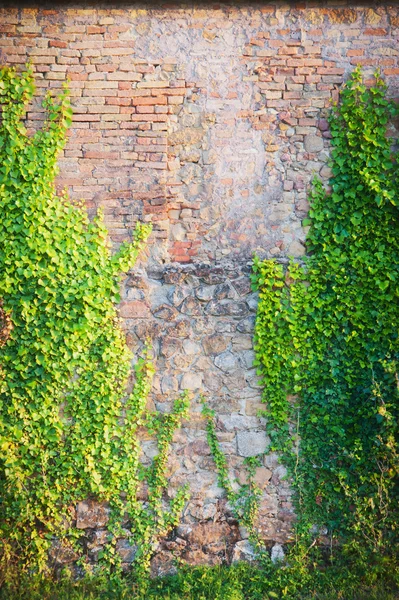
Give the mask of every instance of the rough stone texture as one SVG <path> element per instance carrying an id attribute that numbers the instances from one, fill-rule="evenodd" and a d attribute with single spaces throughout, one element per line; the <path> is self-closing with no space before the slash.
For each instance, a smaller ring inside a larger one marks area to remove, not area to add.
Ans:
<path id="1" fill-rule="evenodd" d="M 90 500 L 78 503 L 76 510 L 76 527 L 79 529 L 83 529 L 99 527 L 103 527 L 107 524 L 109 517 L 109 508 L 103 503 L 96 502 L 93 500 Z"/>
<path id="2" fill-rule="evenodd" d="M 255 456 L 264 453 L 267 449 L 269 442 L 264 432 L 260 431 L 249 431 L 245 430 L 238 433 L 237 437 L 238 453 L 241 456 L 246 457 Z"/>
<path id="3" fill-rule="evenodd" d="M 327 165 L 331 138 L 326 117 L 331 100 L 337 100 L 340 86 L 354 66 L 361 63 L 368 77 L 379 66 L 385 75 L 390 95 L 398 95 L 399 13 L 397 4 L 365 6 L 340 0 L 335 3 L 240 2 L 171 4 L 135 2 L 90 4 L 79 0 L 72 4 L 54 2 L 3 4 L 0 10 L 0 59 L 3 64 L 23 65 L 31 59 L 36 73 L 38 91 L 58 90 L 68 76 L 74 115 L 67 145 L 60 159 L 59 188 L 68 187 L 72 199 L 84 199 L 91 215 L 101 206 L 114 244 L 130 238 L 137 219 L 152 221 L 154 229 L 145 262 L 124 281 L 120 311 L 130 348 L 137 354 L 147 336 L 152 339 L 158 363 L 151 405 L 164 412 L 182 388 L 190 388 L 193 398 L 190 418 L 175 437 L 168 469 L 170 497 L 179 485 L 189 482 L 192 494 L 180 527 L 159 547 L 152 564 L 153 574 L 173 570 L 173 556 L 180 556 L 191 564 L 213 564 L 252 557 L 245 531 L 232 519 L 217 480 L 207 444 L 199 397 L 201 391 L 218 414 L 217 430 L 233 478 L 242 478 L 243 458 L 268 449 L 263 420 L 259 419 L 260 387 L 253 365 L 252 338 L 257 300 L 250 287 L 250 259 L 253 251 L 285 262 L 287 255 L 304 255 L 306 230 L 301 223 L 308 213 L 307 191 L 315 172 L 327 183 L 332 171 Z M 264 492 L 260 506 L 259 531 L 270 547 L 288 543 L 294 517 L 289 482 L 276 454 L 269 453 L 255 475 Z M 77 505 L 76 526 L 85 530 L 88 553 L 94 559 L 106 541 L 107 506 L 89 501 Z M 38 97 L 27 114 L 29 131 L 41 125 L 44 113 Z M 135 557 L 127 534 L 117 544 L 125 566 Z M 55 563 L 74 560 L 68 548 L 52 548 Z M 143 441 L 143 460 L 148 463 L 157 451 L 154 442 Z"/>
<path id="4" fill-rule="evenodd" d="M 232 563 L 237 562 L 244 561 L 253 562 L 255 559 L 255 555 L 254 550 L 252 546 L 248 540 L 245 539 L 240 541 L 235 545 L 232 558 Z"/>
<path id="5" fill-rule="evenodd" d="M 282 562 L 283 561 L 285 557 L 285 553 L 283 548 L 280 544 L 276 544 L 272 547 L 271 552 L 271 561 L 274 563 Z"/>
<path id="6" fill-rule="evenodd" d="M 67 564 L 72 563 L 77 560 L 78 556 L 72 548 L 67 546 L 63 544 L 58 540 L 54 540 L 51 546 L 49 554 L 50 559 L 54 566 L 63 565 Z"/>

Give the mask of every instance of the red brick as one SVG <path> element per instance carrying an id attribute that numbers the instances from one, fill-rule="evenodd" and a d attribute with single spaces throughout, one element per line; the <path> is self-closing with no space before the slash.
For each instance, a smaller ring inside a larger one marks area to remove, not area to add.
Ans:
<path id="1" fill-rule="evenodd" d="M 143 106 L 141 105 L 137 106 L 136 107 L 136 112 L 139 113 L 154 113 L 154 106 L 150 106 L 146 105 Z"/>
<path id="2" fill-rule="evenodd" d="M 105 33 L 106 29 L 104 26 L 88 26 L 87 29 L 87 34 L 91 35 L 92 34 L 100 34 Z"/>
<path id="3" fill-rule="evenodd" d="M 299 54 L 298 53 L 298 48 L 296 47 L 291 47 L 283 46 L 278 49 L 278 54 L 293 55 Z"/>
<path id="4" fill-rule="evenodd" d="M 364 49 L 349 49 L 347 52 L 347 56 L 351 57 L 356 56 L 360 56 L 364 55 Z"/>
<path id="5" fill-rule="evenodd" d="M 122 98 L 114 97 L 108 98 L 108 96 L 105 100 L 107 104 L 121 106 L 127 106 L 131 105 L 131 99 L 129 98 Z"/>
<path id="6" fill-rule="evenodd" d="M 380 28 L 370 28 L 368 29 L 367 29 L 362 32 L 364 36 L 383 36 L 387 35 L 387 33 L 386 29 Z"/>
<path id="7" fill-rule="evenodd" d="M 85 158 L 98 159 L 115 159 L 119 158 L 119 153 L 109 152 L 103 151 L 105 152 L 95 152 L 89 151 L 84 153 Z"/>
<path id="8" fill-rule="evenodd" d="M 284 42 L 280 40 L 270 40 L 269 43 L 270 48 L 278 48 L 284 46 Z"/>
<path id="9" fill-rule="evenodd" d="M 149 96 L 145 97 L 134 97 L 132 100 L 132 104 L 136 106 L 143 105 L 165 105 L 167 104 L 167 100 L 166 96 L 157 96 L 155 97 Z"/>
<path id="10" fill-rule="evenodd" d="M 169 119 L 167 115 L 157 114 L 143 114 L 141 115 L 132 115 L 132 121 L 142 121 L 161 122 L 165 122 Z"/>

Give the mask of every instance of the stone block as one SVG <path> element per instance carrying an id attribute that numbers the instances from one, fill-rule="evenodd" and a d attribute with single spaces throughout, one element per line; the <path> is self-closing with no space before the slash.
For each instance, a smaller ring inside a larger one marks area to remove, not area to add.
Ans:
<path id="1" fill-rule="evenodd" d="M 243 431 L 237 433 L 237 439 L 238 455 L 245 457 L 256 456 L 265 452 L 270 444 L 270 440 L 266 435 L 264 431 Z"/>
<path id="2" fill-rule="evenodd" d="M 69 546 L 64 543 L 62 543 L 58 540 L 54 540 L 51 545 L 49 552 L 49 556 L 51 561 L 57 565 L 64 565 L 69 564 L 75 562 L 78 558 L 77 553 Z"/>
<path id="3" fill-rule="evenodd" d="M 216 355 L 221 353 L 227 348 L 228 344 L 228 340 L 225 335 L 214 334 L 209 336 L 205 336 L 202 341 L 203 348 L 206 355 Z"/>
<path id="4" fill-rule="evenodd" d="M 216 356 L 214 360 L 215 365 L 220 369 L 225 372 L 229 372 L 233 371 L 237 368 L 238 362 L 236 355 L 229 351 L 223 353 Z"/>
<path id="5" fill-rule="evenodd" d="M 306 254 L 306 250 L 303 244 L 298 241 L 299 240 L 295 240 L 290 244 L 289 248 L 288 253 L 290 256 L 297 257 L 303 256 Z"/>
<path id="6" fill-rule="evenodd" d="M 306 135 L 304 141 L 304 146 L 306 151 L 310 153 L 317 153 L 323 150 L 324 147 L 323 138 L 316 135 Z"/>
<path id="7" fill-rule="evenodd" d="M 190 372 L 184 374 L 181 380 L 180 387 L 183 390 L 197 391 L 201 389 L 202 383 L 202 375 L 194 372 Z"/>
<path id="8" fill-rule="evenodd" d="M 244 415 L 234 414 L 229 415 L 220 415 L 217 417 L 218 427 L 222 430 L 229 432 L 238 431 L 244 431 L 248 429 L 253 428 L 259 425 L 259 420 L 255 417 L 248 417 Z"/>
<path id="9" fill-rule="evenodd" d="M 134 562 L 137 552 L 138 548 L 136 545 L 132 545 L 127 539 L 119 539 L 116 544 L 116 551 L 119 555 L 122 561 L 122 563 L 126 563 L 130 564 Z"/>
<path id="10" fill-rule="evenodd" d="M 104 503 L 97 502 L 93 500 L 78 502 L 76 509 L 76 526 L 78 529 L 95 528 L 100 528 L 105 526 L 109 519 L 110 508 Z"/>
<path id="11" fill-rule="evenodd" d="M 256 554 L 254 549 L 252 545 L 247 538 L 236 543 L 234 547 L 232 558 L 232 563 L 240 562 L 244 561 L 249 562 L 254 562 L 256 559 Z"/>
<path id="12" fill-rule="evenodd" d="M 283 548 L 280 544 L 276 544 L 272 547 L 271 552 L 271 561 L 276 564 L 277 563 L 283 562 L 285 558 L 285 553 Z"/>

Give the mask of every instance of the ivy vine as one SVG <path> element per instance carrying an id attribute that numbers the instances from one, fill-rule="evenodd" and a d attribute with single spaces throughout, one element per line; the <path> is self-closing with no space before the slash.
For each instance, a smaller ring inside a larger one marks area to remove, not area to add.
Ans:
<path id="1" fill-rule="evenodd" d="M 215 422 L 215 412 L 209 408 L 204 399 L 202 413 L 206 422 L 207 441 L 214 461 L 218 478 L 218 483 L 225 492 L 233 515 L 242 526 L 246 528 L 249 538 L 256 551 L 260 554 L 264 553 L 266 549 L 257 531 L 257 520 L 260 500 L 262 495 L 262 491 L 255 481 L 256 467 L 260 466 L 260 462 L 259 458 L 255 456 L 246 458 L 244 462 L 247 478 L 247 483 L 238 485 L 238 481 L 234 482 L 239 486 L 237 492 L 233 486 L 230 479 L 228 465 L 226 457 L 221 449 L 220 444 L 217 438 Z"/>
<path id="2" fill-rule="evenodd" d="M 125 273 L 132 267 L 150 232 L 150 225 L 137 224 L 132 243 L 125 244 L 112 255 L 101 213 L 90 223 L 83 206 L 70 203 L 66 194 L 57 197 L 54 182 L 57 171 L 57 155 L 64 145 L 72 114 L 66 88 L 55 100 L 48 94 L 43 103 L 48 116 L 44 127 L 29 138 L 23 122 L 26 107 L 34 93 L 33 73 L 29 67 L 22 75 L 12 68 L 0 69 L 0 101 L 3 109 L 0 136 L 0 285 L 2 334 L 0 348 L 0 566 L 3 573 L 20 577 L 25 572 L 48 572 L 55 548 L 69 549 L 84 567 L 88 561 L 81 543 L 82 531 L 73 526 L 73 511 L 77 503 L 90 497 L 109 504 L 108 540 L 100 561 L 108 572 L 119 570 L 121 560 L 115 548 L 117 537 L 121 535 L 121 523 L 128 524 L 131 545 L 136 547 L 136 564 L 141 572 L 147 571 L 154 541 L 177 523 L 188 494 L 184 486 L 168 505 L 162 496 L 166 486 L 165 467 L 173 432 L 187 413 L 188 399 L 186 394 L 179 398 L 169 415 L 147 414 L 146 403 L 154 370 L 148 349 L 136 365 L 136 380 L 131 394 L 126 391 L 133 358 L 126 345 L 115 306 L 119 299 L 120 273 Z M 148 468 L 141 465 L 138 429 L 143 425 L 156 435 L 159 453 Z M 148 500 L 143 501 L 138 494 L 143 479 L 148 485 Z"/>
<path id="3" fill-rule="evenodd" d="M 399 211 L 398 164 L 387 129 L 398 107 L 386 97 L 386 86 L 378 72 L 371 88 L 364 84 L 360 69 L 356 69 L 341 92 L 340 104 L 331 111 L 329 120 L 332 137 L 332 174 L 329 193 L 325 191 L 319 179 L 314 179 L 309 220 L 304 225 L 311 225 L 307 241 L 308 256 L 303 266 L 292 263 L 286 272 L 276 263 L 255 258 L 252 281 L 260 296 L 255 331 L 256 362 L 264 387 L 263 398 L 267 406 L 268 427 L 275 449 L 282 451 L 297 490 L 297 507 L 300 529 L 306 532 L 327 529 L 329 536 L 357 546 L 365 546 L 375 553 L 393 553 L 398 541 L 399 505 L 399 455 L 397 449 L 399 438 L 398 365 L 399 351 L 398 325 L 399 309 Z M 299 447 L 294 434 L 297 430 L 300 440 Z"/>

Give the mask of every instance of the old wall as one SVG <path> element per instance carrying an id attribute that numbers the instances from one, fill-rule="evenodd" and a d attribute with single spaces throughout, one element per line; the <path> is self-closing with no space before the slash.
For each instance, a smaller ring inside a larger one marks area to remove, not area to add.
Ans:
<path id="1" fill-rule="evenodd" d="M 83 198 L 92 214 L 101 206 L 114 243 L 129 238 L 137 218 L 153 221 L 154 230 L 147 260 L 125 281 L 121 309 L 130 347 L 137 352 L 148 334 L 153 340 L 158 362 L 152 402 L 162 411 L 181 388 L 194 391 L 192 415 L 176 438 L 170 465 L 170 494 L 182 482 L 189 481 L 193 493 L 176 541 L 167 542 L 167 548 L 181 552 L 188 562 L 218 562 L 240 552 L 242 533 L 228 515 L 206 442 L 198 395 L 201 390 L 218 414 L 219 437 L 230 461 L 232 476 L 239 476 L 243 458 L 263 451 L 268 447 L 263 424 L 257 417 L 261 397 L 253 364 L 252 337 L 256 300 L 249 287 L 250 258 L 253 251 L 279 258 L 304 255 L 306 230 L 301 224 L 308 211 L 307 189 L 314 173 L 328 180 L 329 135 L 326 117 L 330 102 L 338 98 L 339 87 L 357 63 L 369 74 L 379 65 L 394 96 L 399 88 L 399 12 L 397 3 L 349 4 L 338 2 L 186 3 L 81 2 L 8 5 L 0 9 L 1 63 L 23 65 L 29 57 L 35 68 L 39 93 L 58 87 L 69 77 L 74 116 L 68 143 L 60 162 L 60 187 L 67 186 L 72 198 Z M 261 506 L 260 530 L 270 544 L 287 541 L 293 517 L 289 486 L 275 455 L 267 455 L 256 476 L 265 491 Z M 78 525 L 91 531 L 97 516 L 81 505 Z M 38 101 L 27 115 L 32 128 L 40 125 L 43 115 Z M 150 442 L 144 441 L 145 455 L 149 460 L 155 451 Z M 95 557 L 101 534 L 87 548 Z M 165 557 L 162 553 L 155 559 L 159 569 Z"/>

